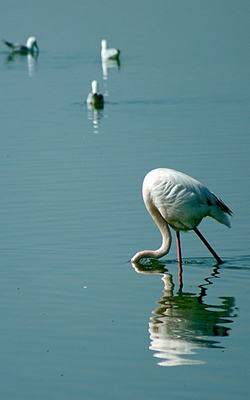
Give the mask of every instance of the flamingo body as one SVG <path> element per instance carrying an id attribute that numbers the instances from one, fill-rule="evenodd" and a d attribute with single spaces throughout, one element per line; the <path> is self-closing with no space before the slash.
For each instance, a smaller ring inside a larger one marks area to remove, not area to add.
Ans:
<path id="1" fill-rule="evenodd" d="M 150 251 L 146 250 L 135 254 L 131 261 L 136 262 L 145 257 L 155 258 L 159 258 L 168 253 L 171 243 L 171 234 L 169 228 L 170 225 L 177 233 L 177 237 L 179 261 L 181 256 L 179 240 L 179 232 L 193 229 L 197 234 L 202 236 L 198 230 L 197 227 L 204 217 L 209 216 L 215 219 L 226 226 L 230 227 L 230 223 L 228 215 L 232 215 L 232 211 L 214 194 L 210 191 L 198 181 L 189 176 L 175 170 L 163 168 L 161 168 L 150 171 L 144 178 L 142 189 L 143 199 L 147 209 L 162 233 L 162 247 L 155 251 Z M 205 238 L 200 237 L 207 246 L 211 246 L 205 243 Z"/>
<path id="2" fill-rule="evenodd" d="M 120 50 L 112 48 L 107 49 L 107 42 L 106 40 L 102 40 L 101 43 L 101 57 L 103 61 L 108 60 L 118 60 L 120 52 Z"/>
<path id="3" fill-rule="evenodd" d="M 11 53 L 15 53 L 24 54 L 33 53 L 36 51 L 38 52 L 39 50 L 36 39 L 33 35 L 32 37 L 29 37 L 26 43 L 26 45 L 16 44 L 8 42 L 4 40 L 3 39 L 3 43 L 7 46 Z"/>

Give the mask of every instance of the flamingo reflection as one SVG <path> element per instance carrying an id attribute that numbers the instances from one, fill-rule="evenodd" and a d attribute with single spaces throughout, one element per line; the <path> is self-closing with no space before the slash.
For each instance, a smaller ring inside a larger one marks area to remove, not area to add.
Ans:
<path id="1" fill-rule="evenodd" d="M 219 267 L 216 266 L 211 276 L 205 279 L 203 284 L 199 286 L 200 291 L 198 295 L 178 290 L 177 294 L 174 294 L 174 285 L 172 276 L 161 263 L 152 267 L 139 264 L 132 264 L 136 272 L 144 274 L 161 274 L 164 284 L 163 296 L 156 302 L 157 307 L 152 313 L 149 324 L 150 344 L 150 350 L 154 350 L 154 357 L 161 359 L 157 365 L 164 366 L 193 365 L 206 363 L 201 360 L 192 358 L 198 349 L 210 348 L 225 349 L 218 338 L 228 336 L 231 328 L 228 326 L 233 322 L 233 318 L 237 316 L 234 297 L 219 297 L 216 304 L 211 304 L 204 302 L 209 285 L 213 284 L 212 280 L 219 277 Z"/>

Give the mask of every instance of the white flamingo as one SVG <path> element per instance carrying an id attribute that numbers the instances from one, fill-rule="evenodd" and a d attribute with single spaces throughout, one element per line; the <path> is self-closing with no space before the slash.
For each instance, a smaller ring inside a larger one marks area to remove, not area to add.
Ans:
<path id="1" fill-rule="evenodd" d="M 162 168 L 150 171 L 144 178 L 142 189 L 144 202 L 148 211 L 157 225 L 162 235 L 162 244 L 159 249 L 154 251 L 148 250 L 141 251 L 135 254 L 131 260 L 132 263 L 136 263 L 143 258 L 160 258 L 168 253 L 171 245 L 171 235 L 169 225 L 176 231 L 178 255 L 179 265 L 181 266 L 182 259 L 181 258 L 180 231 L 194 230 L 215 258 L 218 263 L 222 263 L 222 261 L 200 232 L 197 227 L 204 217 L 209 216 L 215 219 L 226 226 L 230 227 L 230 222 L 227 216 L 233 214 L 231 210 L 215 195 L 199 182 L 191 177 L 175 170 Z"/>

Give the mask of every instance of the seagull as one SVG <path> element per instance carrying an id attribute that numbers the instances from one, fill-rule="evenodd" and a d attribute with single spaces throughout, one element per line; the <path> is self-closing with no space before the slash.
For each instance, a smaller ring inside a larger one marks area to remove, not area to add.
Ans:
<path id="1" fill-rule="evenodd" d="M 92 92 L 89 93 L 87 99 L 87 104 L 89 107 L 93 107 L 96 109 L 103 109 L 104 105 L 104 100 L 103 95 L 98 92 L 98 82 L 95 80 L 93 80 L 91 86 L 92 84 Z"/>
<path id="2" fill-rule="evenodd" d="M 11 53 L 28 54 L 32 54 L 35 52 L 39 52 L 39 48 L 38 47 L 36 38 L 33 36 L 31 37 L 29 37 L 26 43 L 26 45 L 16 44 L 11 43 L 4 40 L 3 39 L 3 43 L 7 46 Z M 36 47 L 36 51 L 35 49 Z"/>
<path id="3" fill-rule="evenodd" d="M 106 40 L 102 40 L 101 43 L 101 57 L 103 61 L 106 60 L 118 60 L 119 58 L 120 50 L 112 48 L 108 49 L 107 46 L 107 42 Z"/>

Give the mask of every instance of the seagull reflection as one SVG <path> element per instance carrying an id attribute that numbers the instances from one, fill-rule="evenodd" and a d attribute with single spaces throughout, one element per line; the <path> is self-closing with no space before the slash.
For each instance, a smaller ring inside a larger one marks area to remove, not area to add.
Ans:
<path id="1" fill-rule="evenodd" d="M 11 53 L 7 55 L 6 60 L 6 65 L 10 65 L 13 63 L 17 63 L 20 65 L 27 61 L 27 67 L 29 76 L 32 77 L 35 75 L 37 66 L 38 54 L 39 53 L 35 54 L 28 53 L 28 54 L 15 53 Z"/>
<path id="2" fill-rule="evenodd" d="M 103 79 L 106 80 L 108 79 L 109 71 L 110 68 L 115 68 L 117 67 L 119 71 L 120 69 L 120 63 L 119 59 L 117 60 L 103 60 L 102 63 L 102 69 Z"/>
<path id="3" fill-rule="evenodd" d="M 88 109 L 88 113 L 87 116 L 89 120 L 93 121 L 93 125 L 94 133 L 97 134 L 99 133 L 99 127 L 100 121 L 103 117 L 103 110 L 97 109 L 91 104 L 87 104 Z"/>
<path id="4" fill-rule="evenodd" d="M 119 71 L 120 69 L 120 63 L 119 59 L 115 60 L 102 60 L 102 68 L 103 80 L 105 81 L 104 84 L 105 89 L 104 96 L 107 97 L 109 96 L 109 90 L 108 92 L 107 82 L 109 75 L 109 69 L 112 68 L 118 68 Z"/>
<path id="5" fill-rule="evenodd" d="M 211 276 L 205 279 L 205 283 L 199 286 L 200 290 L 199 295 L 186 292 L 178 291 L 176 295 L 173 294 L 174 286 L 172 275 L 166 272 L 167 271 L 161 263 L 152 267 L 136 264 L 132 264 L 136 272 L 146 274 L 152 273 L 157 274 L 161 274 L 164 285 L 163 295 L 160 300 L 155 303 L 159 306 L 152 312 L 154 316 L 150 318 L 149 327 L 150 339 L 151 343 L 149 348 L 155 352 L 153 356 L 162 360 L 157 363 L 161 366 L 193 365 L 204 364 L 204 361 L 192 359 L 193 355 L 196 354 L 195 349 L 210 348 L 224 349 L 217 337 L 228 337 L 230 329 L 228 325 L 233 322 L 233 318 L 237 316 L 234 297 L 219 297 L 216 305 L 205 303 L 204 300 L 208 286 L 212 284 L 212 279 L 219 276 L 219 267 L 216 266 Z"/>
<path id="6" fill-rule="evenodd" d="M 30 77 L 33 77 L 34 76 L 37 64 L 37 55 L 35 56 L 31 54 L 28 54 L 27 56 L 28 72 Z"/>

